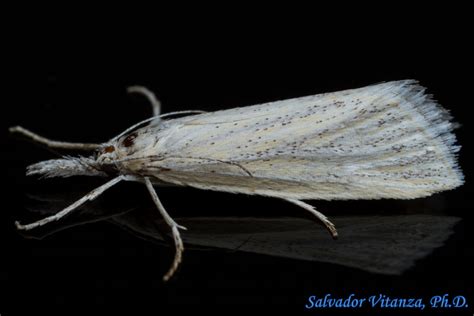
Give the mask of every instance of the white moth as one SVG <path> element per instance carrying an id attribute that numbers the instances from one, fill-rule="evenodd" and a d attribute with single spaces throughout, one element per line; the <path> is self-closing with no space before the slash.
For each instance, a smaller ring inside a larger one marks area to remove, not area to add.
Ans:
<path id="1" fill-rule="evenodd" d="M 35 134 L 21 127 L 12 127 L 10 131 L 21 133 L 40 143 L 56 148 L 95 150 L 95 154 L 89 157 L 68 157 L 36 163 L 28 167 L 26 175 L 42 175 L 46 177 L 67 177 L 75 175 L 116 176 L 109 181 L 58 213 L 28 225 L 16 224 L 18 229 L 27 230 L 58 220 L 123 180 L 144 182 L 163 218 L 171 228 L 176 249 L 175 260 L 163 279 L 168 280 L 177 269 L 182 257 L 183 243 L 178 229 L 185 229 L 174 221 L 167 213 L 153 188 L 153 184 L 164 183 L 210 190 L 267 196 L 283 199 L 309 211 L 325 225 L 334 238 L 338 236 L 335 227 L 324 215 L 302 200 L 367 199 L 393 198 L 398 199 L 409 199 L 429 196 L 434 193 L 455 188 L 463 183 L 463 175 L 456 161 L 457 146 L 449 113 L 424 93 L 425 89 L 412 80 L 384 83 L 356 89 L 310 96 L 208 113 L 200 111 L 183 111 L 160 115 L 160 104 L 151 92 L 142 87 L 130 87 L 129 92 L 143 93 L 153 105 L 154 116 L 133 126 L 104 144 L 84 144 L 53 141 Z M 196 114 L 200 114 L 164 120 L 167 116 L 183 114 Z"/>

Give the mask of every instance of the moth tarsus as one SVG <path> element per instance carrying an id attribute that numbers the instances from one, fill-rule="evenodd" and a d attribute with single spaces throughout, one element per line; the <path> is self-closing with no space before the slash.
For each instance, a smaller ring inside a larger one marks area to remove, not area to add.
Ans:
<path id="1" fill-rule="evenodd" d="M 18 229 L 28 230 L 60 219 L 122 180 L 143 182 L 147 188 L 156 206 L 171 229 L 176 252 L 171 268 L 165 275 L 164 280 L 171 278 L 180 264 L 184 248 L 179 229 L 183 229 L 167 213 L 153 187 L 156 182 L 226 192 L 259 195 L 283 199 L 308 211 L 323 223 L 333 237 L 337 237 L 336 228 L 327 217 L 302 200 L 367 199 L 395 198 L 408 199 L 423 197 L 460 186 L 464 181 L 462 172 L 457 163 L 456 154 L 459 149 L 452 131 L 456 126 L 451 120 L 449 113 L 424 93 L 424 88 L 411 79 L 384 83 L 356 89 L 310 96 L 208 113 L 193 110 L 160 114 L 160 103 L 151 91 L 143 87 L 135 86 L 128 89 L 128 93 L 139 93 L 147 97 L 153 107 L 153 116 L 134 125 L 103 144 L 69 143 L 47 139 L 21 127 L 13 127 L 9 131 L 22 134 L 34 141 L 55 148 L 96 150 L 91 157 L 68 157 L 40 162 L 28 167 L 27 175 L 38 175 L 48 177 L 67 177 L 77 175 L 110 176 L 114 178 L 56 214 L 27 225 L 16 224 Z M 163 119 L 184 114 L 189 116 L 170 119 Z"/>

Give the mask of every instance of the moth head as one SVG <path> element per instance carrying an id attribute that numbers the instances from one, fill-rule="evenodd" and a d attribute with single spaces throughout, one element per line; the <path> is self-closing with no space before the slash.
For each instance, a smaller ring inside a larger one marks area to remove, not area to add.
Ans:
<path id="1" fill-rule="evenodd" d="M 94 160 L 90 165 L 99 170 L 109 175 L 117 173 L 117 162 L 122 158 L 128 155 L 132 151 L 134 150 L 134 144 L 137 137 L 137 132 L 132 132 L 121 137 L 110 141 L 101 145 L 96 151 L 94 156 L 90 157 Z"/>
<path id="2" fill-rule="evenodd" d="M 106 144 L 98 149 L 98 151 L 96 155 L 96 159 L 97 163 L 101 165 L 104 164 L 110 164 L 114 162 L 117 158 L 116 146 L 113 144 Z"/>
<path id="3" fill-rule="evenodd" d="M 127 155 L 132 153 L 137 150 L 137 146 L 138 144 L 142 144 L 144 143 L 143 134 L 138 132 L 139 131 L 134 131 L 129 133 L 128 133 L 117 139 L 116 143 L 116 147 L 118 151 L 121 155 Z"/>
<path id="4" fill-rule="evenodd" d="M 119 154 L 117 148 L 117 144 L 115 142 L 111 143 L 105 144 L 98 149 L 94 157 L 95 157 L 93 167 L 108 175 L 115 175 L 118 171 L 116 166 L 116 162 L 118 158 Z"/>
<path id="5" fill-rule="evenodd" d="M 61 159 L 55 159 L 43 161 L 29 166 L 27 168 L 27 175 L 38 175 L 46 178 L 57 177 L 67 177 L 79 175 L 94 176 L 103 176 L 112 175 L 117 173 L 117 169 L 115 165 L 115 160 L 117 159 L 116 146 L 115 144 L 103 144 L 91 157 L 76 157 L 66 156 Z"/>

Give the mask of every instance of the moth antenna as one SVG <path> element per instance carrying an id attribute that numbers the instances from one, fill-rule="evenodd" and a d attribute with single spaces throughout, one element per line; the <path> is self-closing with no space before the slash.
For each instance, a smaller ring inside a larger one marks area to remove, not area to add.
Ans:
<path id="1" fill-rule="evenodd" d="M 100 147 L 100 144 L 86 143 L 76 143 L 60 141 L 52 140 L 37 134 L 31 131 L 20 126 L 9 127 L 9 133 L 15 133 L 23 135 L 28 138 L 32 141 L 46 146 L 50 148 L 66 149 L 83 150 L 94 150 Z"/>
<path id="2" fill-rule="evenodd" d="M 153 116 L 159 116 L 161 113 L 161 102 L 158 100 L 153 92 L 147 88 L 143 86 L 137 86 L 139 85 L 135 86 L 131 86 L 127 88 L 127 93 L 131 94 L 132 93 L 137 93 L 142 95 L 146 97 L 152 106 Z"/>
<path id="3" fill-rule="evenodd" d="M 141 121 L 133 125 L 118 135 L 112 138 L 109 142 L 115 141 L 116 140 L 122 136 L 130 132 L 140 126 L 148 122 L 159 119 L 175 115 L 190 114 L 199 114 L 206 113 L 206 111 L 198 110 L 186 110 L 182 111 L 177 111 L 159 115 L 158 116 L 154 116 L 147 119 Z"/>

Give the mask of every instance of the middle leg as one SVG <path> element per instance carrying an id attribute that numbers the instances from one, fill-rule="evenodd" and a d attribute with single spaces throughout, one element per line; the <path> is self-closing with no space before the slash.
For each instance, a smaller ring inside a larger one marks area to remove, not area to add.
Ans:
<path id="1" fill-rule="evenodd" d="M 182 255 L 184 248 L 182 240 L 178 229 L 186 230 L 186 228 L 177 224 L 171 217 L 167 212 L 158 197 L 149 178 L 145 176 L 144 180 L 147 188 L 155 204 L 163 217 L 165 221 L 171 228 L 175 246 L 175 256 L 172 265 L 168 271 L 163 278 L 167 282 L 173 275 L 176 271 L 179 265 L 182 260 Z"/>

